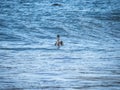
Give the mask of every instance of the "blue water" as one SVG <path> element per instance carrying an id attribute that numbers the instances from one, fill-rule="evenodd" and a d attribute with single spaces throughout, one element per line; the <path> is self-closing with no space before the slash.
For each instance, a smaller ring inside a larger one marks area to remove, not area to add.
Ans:
<path id="1" fill-rule="evenodd" d="M 120 90 L 120 0 L 2 0 L 0 3 L 0 90 Z M 56 40 L 56 36 L 58 33 L 61 37 L 61 39 L 64 43 L 64 47 L 63 45 L 59 50 L 54 44 Z M 59 4 L 57 5 L 53 4 Z"/>

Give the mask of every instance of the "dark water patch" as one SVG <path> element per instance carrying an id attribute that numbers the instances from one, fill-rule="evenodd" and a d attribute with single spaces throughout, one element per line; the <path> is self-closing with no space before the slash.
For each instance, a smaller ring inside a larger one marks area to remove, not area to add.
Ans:
<path id="1" fill-rule="evenodd" d="M 56 3 L 55 3 L 50 6 L 62 6 L 62 4 Z"/>
<path id="2" fill-rule="evenodd" d="M 87 29 L 91 29 L 89 30 L 93 29 L 93 27 L 89 25 L 83 25 L 85 24 L 81 25 L 81 28 L 85 29 L 83 28 Z"/>
<path id="3" fill-rule="evenodd" d="M 9 70 L 13 68 L 13 67 L 0 65 L 0 69 L 8 69 Z"/>
<path id="4" fill-rule="evenodd" d="M 7 33 L 9 34 L 5 33 L 0 33 L 0 41 L 19 41 L 23 40 L 23 38 L 19 36 L 11 34 Z"/>
<path id="5" fill-rule="evenodd" d="M 13 8 L 14 3 L 6 2 L 8 3 L 4 2 L 1 2 L 0 4 L 0 8 L 2 9 L 5 8 L 3 9 L 7 8 L 9 9 Z"/>
<path id="6" fill-rule="evenodd" d="M 32 3 L 33 3 L 33 1 L 33 0 L 19 0 L 20 5 L 21 4 Z M 34 0 L 34 2 L 37 1 L 35 0 Z"/>
<path id="7" fill-rule="evenodd" d="M 21 33 L 23 32 L 25 32 L 30 29 L 24 24 L 20 24 L 20 22 L 18 22 L 14 21 L 14 24 L 10 26 L 14 29 L 18 29 Z M 29 32 L 28 31 L 28 33 L 29 33 Z"/>
<path id="8" fill-rule="evenodd" d="M 120 22 L 120 10 L 118 9 L 116 10 L 112 10 L 109 15 L 108 19 L 111 20 Z"/>
<path id="9" fill-rule="evenodd" d="M 47 89 L 52 90 L 57 89 L 55 90 L 59 89 L 57 90 L 61 89 L 69 88 L 68 87 L 56 86 L 41 86 L 41 89 Z"/>
<path id="10" fill-rule="evenodd" d="M 64 29 L 65 28 L 60 27 L 42 27 L 40 28 L 45 29 L 49 32 L 57 34 L 61 34 L 64 35 L 69 33 Z"/>
<path id="11" fill-rule="evenodd" d="M 44 32 L 40 31 L 42 30 L 36 27 L 30 27 L 28 32 L 31 31 L 31 33 L 35 34 L 33 33 L 35 33 L 39 35 L 40 34 L 44 34 Z"/>
<path id="12" fill-rule="evenodd" d="M 0 27 L 1 31 L 0 32 L 4 32 L 4 31 L 8 32 L 11 32 L 9 31 L 7 30 L 11 30 L 12 33 L 13 29 L 14 31 L 14 26 L 17 26 L 18 24 L 16 19 L 12 17 L 12 15 L 5 16 L 7 15 L 5 15 L 4 17 L 4 15 L 0 17 L 0 22 L 1 20 L 0 25 Z M 8 14 L 8 13 L 7 12 L 7 14 Z M 13 14 L 13 13 L 12 12 L 12 14 Z"/>
<path id="13" fill-rule="evenodd" d="M 1 30 L 5 30 L 10 27 L 11 24 L 12 26 L 12 23 L 10 23 L 11 21 L 14 22 L 15 22 L 15 21 L 11 19 L 13 17 L 9 18 L 11 17 L 7 17 L 3 18 L 5 17 L 0 17 L 0 28 Z"/>
<path id="14" fill-rule="evenodd" d="M 51 76 L 55 76 L 59 74 L 56 73 L 49 73 L 45 72 L 47 73 L 43 72 L 38 72 L 37 74 L 48 76 L 50 75 Z"/>
<path id="15" fill-rule="evenodd" d="M 107 20 L 111 21 L 120 22 L 120 15 L 116 15 L 108 13 L 102 13 L 104 14 L 96 15 L 92 15 L 90 16 L 100 20 Z"/>
<path id="16" fill-rule="evenodd" d="M 0 48 L 0 50 L 12 50 L 19 51 L 32 50 L 44 50 L 47 51 L 45 50 L 49 51 L 47 50 L 52 51 L 50 50 L 55 51 L 58 49 L 54 49 L 42 48 Z"/>
<path id="17" fill-rule="evenodd" d="M 26 8 L 26 10 L 30 10 L 27 8 L 34 8 L 35 4 L 34 6 L 34 3 L 30 3 L 28 2 L 26 3 L 19 3 L 21 4 L 21 8 Z"/>
<path id="18" fill-rule="evenodd" d="M 12 81 L 2 81 L 2 83 L 7 84 L 7 83 L 10 84 L 14 84 L 14 82 Z"/>
<path id="19" fill-rule="evenodd" d="M 97 0 L 96 0 L 92 3 L 97 5 L 106 4 L 110 4 L 111 3 L 110 0 L 103 1 Z"/>
<path id="20" fill-rule="evenodd" d="M 93 21 L 88 21 L 89 25 L 92 25 L 93 27 L 102 28 L 103 27 L 101 23 L 93 22 Z M 94 25 L 94 26 L 93 26 Z"/>
<path id="21" fill-rule="evenodd" d="M 111 70 L 112 73 L 116 75 L 120 75 L 120 71 L 118 70 Z"/>
<path id="22" fill-rule="evenodd" d="M 75 18 L 71 16 L 73 15 L 69 16 L 65 15 L 65 18 L 63 14 L 63 17 L 61 14 L 61 17 L 60 15 L 61 19 L 55 20 L 55 21 L 63 23 L 64 25 L 68 23 L 69 23 L 70 27 L 72 25 L 74 25 L 74 26 L 81 22 L 80 18 Z M 72 29 L 72 28 L 71 27 L 71 29 Z"/>
<path id="23" fill-rule="evenodd" d="M 108 76 L 110 77 L 106 76 L 95 76 L 97 77 L 89 76 L 85 77 L 87 76 L 78 76 L 80 77 L 67 78 L 65 79 L 76 80 L 80 80 L 85 81 L 83 80 L 92 81 L 104 81 L 102 82 L 106 81 L 110 81 L 110 83 L 113 83 L 114 84 L 112 81 L 119 81 L 119 76 Z M 85 72 L 85 74 L 86 74 L 86 73 Z M 99 74 L 98 73 L 98 75 L 99 75 Z"/>
<path id="24" fill-rule="evenodd" d="M 24 89 L 22 88 L 16 88 L 12 87 L 14 88 L 7 87 L 9 88 L 1 89 L 2 90 L 25 90 L 25 87 Z"/>
<path id="25" fill-rule="evenodd" d="M 34 86 L 32 85 L 29 87 L 20 88 L 12 87 L 13 88 L 9 87 L 9 86 L 4 89 L 0 89 L 1 90 L 61 90 L 62 88 L 62 90 L 66 89 L 69 90 L 70 88 L 69 87 L 55 86 L 44 86 L 38 85 L 40 86 Z"/>
<path id="26" fill-rule="evenodd" d="M 120 85 L 120 81 L 114 81 L 116 82 L 112 82 L 119 85 Z"/>
<path id="27" fill-rule="evenodd" d="M 3 49 L 2 51 L 1 49 L 2 53 L 0 53 L 0 59 L 1 61 L 0 62 L 1 64 L 5 62 L 3 61 L 1 60 L 6 60 L 10 58 L 12 58 L 12 56 L 10 56 L 6 51 L 5 53 Z"/>
<path id="28" fill-rule="evenodd" d="M 98 19 L 99 20 L 107 20 L 116 22 L 120 22 L 120 12 L 117 8 L 117 10 L 113 10 L 105 12 L 86 12 L 84 15 L 84 16 Z"/>
<path id="29" fill-rule="evenodd" d="M 108 33 L 107 31 L 108 35 L 109 35 L 114 38 L 116 38 L 120 39 L 120 31 L 116 30 L 110 30 Z"/>
<path id="30" fill-rule="evenodd" d="M 90 39 L 90 38 L 95 40 L 98 39 L 96 40 L 101 40 L 102 39 L 101 36 L 99 36 L 95 34 L 90 34 L 88 35 L 89 39 Z"/>
<path id="31" fill-rule="evenodd" d="M 103 16 L 97 16 L 95 17 L 101 20 L 107 20 L 120 22 L 120 16 L 110 15 L 109 17 Z"/>
<path id="32" fill-rule="evenodd" d="M 78 59 L 78 60 L 82 58 L 78 58 L 68 57 L 62 57 L 60 58 L 53 58 L 56 59 L 68 60 L 74 60 Z M 67 60 L 66 62 L 68 62 Z"/>
<path id="33" fill-rule="evenodd" d="M 80 49 L 80 51 L 89 51 L 102 52 L 107 52 L 107 49 L 101 48 L 88 47 L 84 47 L 83 49 Z"/>
<path id="34" fill-rule="evenodd" d="M 72 87 L 74 89 L 79 89 L 77 90 L 84 89 L 82 90 L 86 89 L 95 88 L 97 87 L 100 88 L 105 87 L 103 88 L 107 87 L 105 88 L 112 87 L 116 86 L 118 85 L 114 85 L 110 84 L 112 85 L 86 85 L 79 87 L 80 86 Z"/>
<path id="35" fill-rule="evenodd" d="M 120 9 L 113 9 L 115 10 L 111 10 L 111 14 L 114 15 L 118 15 L 119 17 L 120 13 Z"/>
<path id="36" fill-rule="evenodd" d="M 1 85 L 1 89 L 0 90 L 24 90 L 22 89 L 16 88 L 15 85 L 12 85 L 16 83 L 1 83 L 0 87 Z"/>
<path id="37" fill-rule="evenodd" d="M 54 39 L 53 36 L 48 35 L 44 36 L 40 35 L 35 35 L 35 37 L 42 39 Z"/>
<path id="38" fill-rule="evenodd" d="M 0 19 L 0 28 L 2 27 L 4 27 L 2 28 L 7 27 L 6 20 L 2 19 Z"/>

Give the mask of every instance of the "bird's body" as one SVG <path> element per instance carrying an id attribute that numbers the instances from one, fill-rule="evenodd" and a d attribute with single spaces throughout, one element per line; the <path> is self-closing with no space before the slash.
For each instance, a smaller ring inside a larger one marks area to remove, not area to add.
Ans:
<path id="1" fill-rule="evenodd" d="M 56 47 L 57 45 L 59 49 L 60 46 L 63 46 L 63 41 L 60 40 L 60 36 L 58 34 L 57 36 L 57 40 L 55 44 Z"/>

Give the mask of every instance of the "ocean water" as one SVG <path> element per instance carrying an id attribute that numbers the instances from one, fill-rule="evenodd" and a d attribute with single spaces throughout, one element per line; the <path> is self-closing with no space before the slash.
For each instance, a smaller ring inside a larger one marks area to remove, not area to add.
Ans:
<path id="1" fill-rule="evenodd" d="M 120 90 L 120 0 L 2 0 L 0 3 L 0 90 Z M 61 37 L 61 39 L 64 43 L 64 45 L 58 49 L 54 44 L 56 40 L 56 36 L 58 33 Z M 54 4 L 60 4 L 58 5 L 52 5 Z"/>

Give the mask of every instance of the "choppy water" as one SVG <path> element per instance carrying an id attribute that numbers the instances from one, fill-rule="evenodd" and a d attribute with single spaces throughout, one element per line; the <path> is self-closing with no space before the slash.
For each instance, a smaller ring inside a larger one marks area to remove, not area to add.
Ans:
<path id="1" fill-rule="evenodd" d="M 120 11 L 119 0 L 58 0 L 2 0 L 0 3 L 0 90 L 120 90 Z M 53 45 L 55 44 L 57 34 L 61 34 L 61 38 L 64 42 L 64 46 L 59 49 Z M 57 3 L 62 5 L 56 6 L 51 5 Z"/>

